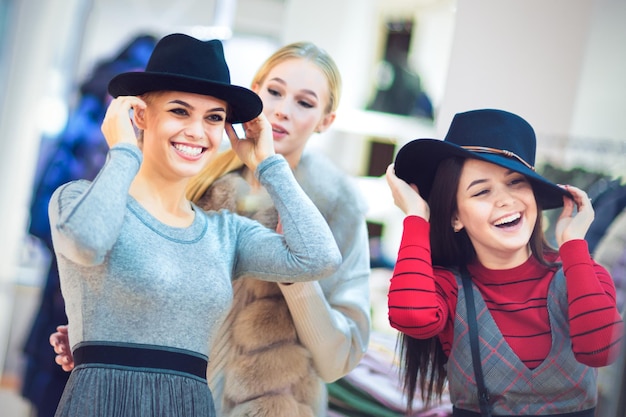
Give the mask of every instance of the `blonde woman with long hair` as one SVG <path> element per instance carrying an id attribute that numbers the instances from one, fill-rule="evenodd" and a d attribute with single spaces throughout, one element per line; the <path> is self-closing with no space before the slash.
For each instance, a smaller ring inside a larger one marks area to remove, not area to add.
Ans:
<path id="1" fill-rule="evenodd" d="M 348 177 L 321 155 L 305 150 L 306 144 L 315 134 L 326 131 L 334 121 L 341 91 L 341 78 L 335 63 L 327 53 L 312 43 L 303 42 L 291 44 L 279 49 L 262 64 L 250 86 L 262 98 L 265 115 L 272 125 L 275 150 L 288 161 L 298 182 L 326 219 L 343 256 L 342 266 L 335 274 L 324 280 L 309 284 L 296 283 L 281 285 L 254 280 L 235 282 L 233 306 L 221 329 L 220 341 L 212 351 L 208 378 L 222 416 L 245 416 L 252 412 L 257 416 L 326 416 L 327 398 L 325 384 L 343 376 L 357 365 L 367 348 L 370 328 L 369 303 L 369 252 L 364 204 Z M 207 210 L 228 209 L 257 220 L 271 229 L 280 228 L 278 215 L 266 192 L 232 151 L 227 151 L 191 182 L 188 196 Z M 224 172 L 216 179 L 209 174 L 219 172 L 218 164 Z"/>

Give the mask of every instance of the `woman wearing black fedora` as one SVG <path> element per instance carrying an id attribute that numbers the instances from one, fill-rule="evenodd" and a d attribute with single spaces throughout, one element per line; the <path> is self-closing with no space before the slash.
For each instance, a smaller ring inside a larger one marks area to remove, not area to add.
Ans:
<path id="1" fill-rule="evenodd" d="M 299 187 L 285 158 L 274 153 L 271 127 L 262 113 L 261 99 L 252 91 L 232 84 L 220 41 L 203 41 L 181 34 L 172 34 L 158 42 L 144 72 L 123 73 L 110 80 L 109 91 L 113 98 L 101 127 L 110 148 L 107 162 L 94 181 L 76 181 L 57 188 L 50 202 L 50 223 L 69 323 L 69 334 L 75 365 L 58 408 L 56 416 L 215 416 L 213 401 L 206 379 L 207 356 L 217 329 L 232 302 L 232 280 L 251 276 L 272 281 L 315 280 L 330 275 L 340 264 L 341 256 L 323 217 Z M 246 218 L 227 211 L 205 212 L 185 197 L 189 179 L 200 172 L 216 154 L 225 128 L 233 149 L 269 193 L 282 221 L 282 235 Z M 245 138 L 238 138 L 230 124 L 244 123 Z"/>
<path id="2" fill-rule="evenodd" d="M 319 281 L 282 284 L 254 279 L 236 280 L 233 284 L 233 301 L 231 309 L 216 335 L 211 352 L 207 375 L 219 415 L 224 417 L 257 416 L 286 417 L 326 416 L 328 401 L 325 383 L 334 381 L 355 368 L 367 349 L 370 331 L 369 277 L 370 273 L 369 250 L 366 222 L 366 205 L 353 182 L 323 155 L 305 148 L 309 140 L 330 127 L 335 118 L 341 94 L 341 75 L 332 57 L 321 48 L 311 42 L 295 42 L 279 48 L 262 64 L 252 80 L 251 87 L 263 100 L 263 112 L 272 126 L 275 150 L 288 161 L 299 184 L 323 215 L 330 227 L 342 255 L 341 267 L 331 275 Z M 231 148 L 219 155 L 188 183 L 187 196 L 204 210 L 226 209 L 256 220 L 273 230 L 279 228 L 278 213 L 267 192 Z M 56 361 L 67 370 L 73 366 L 66 337 L 67 326 L 60 326 L 59 331 L 51 336 L 51 343 L 58 354 Z M 265 320 L 269 312 L 273 320 Z"/>
<path id="3" fill-rule="evenodd" d="M 611 363 L 619 353 L 624 327 L 615 303 L 615 288 L 607 271 L 591 259 L 584 237 L 594 217 L 590 200 L 582 190 L 569 186 L 557 186 L 534 171 L 536 140 L 532 127 L 521 117 L 502 110 L 482 109 L 456 114 L 444 140 L 420 139 L 410 142 L 399 151 L 394 164 L 388 168 L 387 178 L 396 204 L 406 215 L 397 262 L 390 285 L 388 303 L 390 324 L 402 333 L 403 377 L 410 401 L 420 387 L 425 400 L 434 401 L 447 383 L 456 416 L 511 416 L 532 415 L 593 416 L 596 403 L 596 368 Z M 555 228 L 558 250 L 549 247 L 542 230 L 542 210 L 563 207 Z"/>

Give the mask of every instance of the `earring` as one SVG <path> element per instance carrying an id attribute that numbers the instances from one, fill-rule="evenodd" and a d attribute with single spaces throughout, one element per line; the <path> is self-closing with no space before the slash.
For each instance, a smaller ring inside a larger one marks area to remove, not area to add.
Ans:
<path id="1" fill-rule="evenodd" d="M 456 226 L 453 226 L 453 231 L 456 233 L 460 232 L 461 228 L 457 228 Z"/>

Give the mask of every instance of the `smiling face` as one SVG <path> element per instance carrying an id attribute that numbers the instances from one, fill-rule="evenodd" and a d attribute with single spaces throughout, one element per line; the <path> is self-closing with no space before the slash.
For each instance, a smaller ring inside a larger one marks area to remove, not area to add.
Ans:
<path id="1" fill-rule="evenodd" d="M 474 247 L 479 260 L 484 265 L 493 269 L 504 269 L 520 265 L 527 260 L 530 255 L 529 243 L 538 215 L 537 205 L 530 182 L 523 175 L 494 164 L 474 159 L 467 159 L 463 166 L 456 196 L 457 198 L 458 210 L 452 221 L 452 225 L 455 230 L 465 229 Z"/>
<path id="2" fill-rule="evenodd" d="M 253 90 L 258 93 L 263 102 L 263 112 L 272 125 L 276 152 L 283 155 L 289 162 L 291 166 L 297 165 L 307 141 L 314 132 L 321 132 L 327 129 L 335 118 L 335 112 L 327 112 L 328 104 L 330 99 L 329 84 L 325 75 L 315 63 L 303 58 L 292 58 L 279 63 L 272 68 L 262 82 L 253 86 Z"/>
<path id="3" fill-rule="evenodd" d="M 227 111 L 227 102 L 210 96 L 188 93 L 167 91 L 163 92 L 150 93 L 143 97 L 147 104 L 146 110 L 135 115 L 135 121 L 138 127 L 144 130 L 142 148 L 144 159 L 142 168 L 153 170 L 161 175 L 175 180 L 190 177 L 197 174 L 216 154 L 222 139 Z"/>

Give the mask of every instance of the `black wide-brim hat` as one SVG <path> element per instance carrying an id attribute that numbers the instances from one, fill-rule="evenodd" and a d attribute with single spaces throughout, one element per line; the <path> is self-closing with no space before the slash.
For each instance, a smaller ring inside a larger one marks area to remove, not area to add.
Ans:
<path id="1" fill-rule="evenodd" d="M 519 116 L 505 111 L 493 109 L 481 109 L 455 114 L 445 139 L 416 139 L 403 146 L 398 152 L 395 159 L 395 172 L 398 177 L 410 184 L 415 184 L 424 200 L 428 200 L 437 168 L 442 160 L 451 157 L 473 158 L 495 164 L 523 174 L 531 181 L 536 198 L 542 209 L 550 209 L 563 206 L 563 196 L 571 197 L 570 193 L 543 177 L 535 171 L 536 137 L 533 129 L 528 122 Z"/>
<path id="2" fill-rule="evenodd" d="M 222 42 L 218 40 L 203 41 L 184 34 L 171 34 L 164 37 L 156 44 L 144 71 L 123 73 L 116 76 L 109 82 L 108 91 L 114 97 L 127 95 L 135 96 L 154 91 L 177 91 L 208 95 L 226 101 L 229 106 L 227 121 L 231 123 L 243 123 L 255 118 L 262 112 L 263 104 L 258 95 L 249 89 L 231 84 L 229 68 L 225 60 Z"/>

